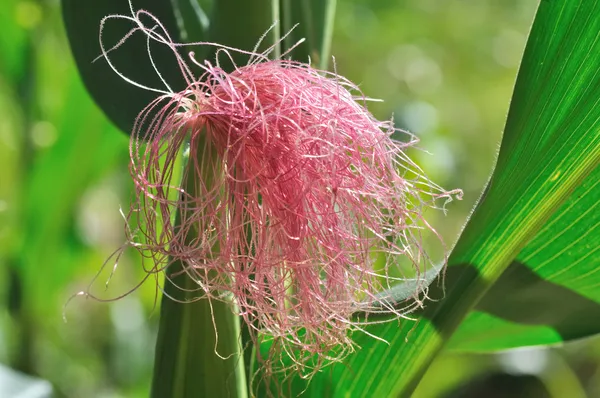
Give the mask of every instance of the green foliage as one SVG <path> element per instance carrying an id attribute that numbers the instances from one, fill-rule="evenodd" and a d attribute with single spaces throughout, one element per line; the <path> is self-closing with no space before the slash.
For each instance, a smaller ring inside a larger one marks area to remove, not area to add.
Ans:
<path id="1" fill-rule="evenodd" d="M 90 94 L 111 121 L 119 128 L 128 134 L 132 131 L 134 122 L 140 111 L 155 98 L 157 93 L 136 86 L 126 81 L 114 71 L 103 57 L 98 58 L 101 54 L 98 44 L 99 27 L 102 19 L 110 15 L 132 15 L 127 1 L 112 0 L 108 1 L 96 1 L 92 3 L 75 0 L 62 0 L 63 17 L 72 51 L 82 78 Z M 125 49 L 109 51 L 127 35 L 135 25 L 109 18 L 102 32 L 104 49 L 110 52 L 109 58 L 116 69 L 124 76 L 140 84 L 154 89 L 165 90 L 164 84 L 156 73 L 149 57 L 146 40 L 141 34 L 131 36 L 124 45 Z M 185 88 L 185 83 L 170 49 L 165 46 L 151 46 L 153 60 L 167 79 L 168 83 L 179 89 Z M 144 2 L 144 9 L 156 16 L 168 31 L 172 33 L 174 42 L 182 42 L 181 35 L 171 2 L 158 0 Z M 148 22 L 151 28 L 155 25 Z"/>
<path id="2" fill-rule="evenodd" d="M 595 180 L 584 186 L 582 194 L 559 208 L 600 161 L 595 90 L 599 82 L 594 54 L 599 23 L 589 20 L 596 10 L 593 1 L 576 3 L 541 3 L 531 34 L 515 90 L 496 169 L 480 202 L 472 215 L 450 257 L 448 270 L 436 285 L 446 284 L 445 296 L 425 309 L 416 325 L 390 323 L 369 328 L 369 332 L 387 340 L 390 348 L 361 335 L 355 339 L 362 350 L 332 372 L 318 377 L 308 388 L 317 394 L 365 396 L 367 392 L 384 396 L 412 392 L 429 363 L 458 327 L 452 346 L 459 349 L 485 349 L 518 346 L 523 343 L 540 344 L 598 333 L 598 325 L 580 321 L 581 317 L 573 315 L 573 308 L 578 309 L 577 315 L 597 312 L 597 305 L 585 295 L 569 289 L 569 280 L 582 281 L 581 274 L 564 271 L 566 260 L 581 261 L 582 252 L 573 246 L 589 247 L 594 234 L 586 234 L 578 240 L 568 239 L 575 255 L 559 257 L 564 247 L 555 228 L 563 230 L 578 221 L 586 222 L 593 227 L 598 224 L 582 216 L 578 210 L 597 195 Z M 306 2 L 267 4 L 235 4 L 223 1 L 215 3 L 209 37 L 211 41 L 248 48 L 249 40 L 248 29 L 235 29 L 250 20 L 264 30 L 263 18 L 270 12 L 283 14 L 284 30 L 298 21 L 305 22 L 290 38 L 304 34 L 318 55 L 327 54 L 332 21 L 330 3 L 315 8 L 316 3 Z M 511 321 L 521 334 L 519 339 L 495 338 L 482 333 L 482 329 L 501 323 L 500 319 Z M 545 304 L 542 309 L 528 304 L 533 295 L 544 304 L 567 297 L 566 303 L 559 312 Z M 556 330 L 552 341 L 543 330 L 525 330 L 518 320 L 525 324 L 533 322 Z M 475 311 L 461 328 L 460 323 L 491 286 L 494 286 L 477 308 L 489 315 L 483 317 Z M 182 323 L 165 314 L 169 327 Z M 232 14 L 228 10 L 247 6 L 248 10 Z M 186 333 L 202 326 L 183 326 Z M 500 301 L 507 291 L 513 292 L 510 299 Z M 172 338 L 163 352 L 178 352 L 169 345 Z M 302 53 L 296 48 L 294 56 L 302 57 Z M 353 369 L 352 373 L 342 371 L 347 367 Z M 564 295 L 556 296 L 556 288 Z M 552 236 L 554 244 L 546 242 Z"/>
<path id="3" fill-rule="evenodd" d="M 553 344 L 597 334 L 600 329 L 599 307 L 600 285 L 595 277 L 600 259 L 598 239 L 600 219 L 600 212 L 598 207 L 600 168 L 596 167 L 576 189 L 521 251 L 513 262 L 486 294 L 450 340 L 448 348 L 453 350 L 478 352 L 544 344 Z"/>
<path id="4" fill-rule="evenodd" d="M 495 174 L 454 251 L 445 278 L 445 295 L 435 283 L 429 295 L 442 301 L 430 303 L 417 324 L 403 320 L 370 329 L 388 340 L 389 345 L 355 334 L 360 349 L 345 364 L 327 369 L 313 379 L 305 396 L 388 396 L 411 391 L 442 345 L 453 352 L 488 351 L 528 345 L 553 344 L 599 333 L 598 237 L 598 88 L 598 7 L 593 0 L 542 1 L 516 87 Z M 70 295 L 86 286 L 109 253 L 122 242 L 118 205 L 127 208 L 130 186 L 126 183 L 127 143 L 95 108 L 79 81 L 67 53 L 54 6 L 40 1 L 10 0 L 0 3 L 0 34 L 9 40 L 0 40 L 0 265 L 7 276 L 0 279 L 8 310 L 0 312 L 0 360 L 53 381 L 59 396 L 92 396 L 117 391 L 126 396 L 147 396 L 156 314 L 153 286 L 126 299 L 106 305 L 78 299 L 67 308 L 68 323 L 62 323 L 62 306 Z M 337 70 L 361 84 L 366 94 L 387 100 L 371 107 L 381 119 L 396 111 L 399 126 L 410 125 L 435 157 L 415 156 L 442 186 L 466 188 L 465 209 L 487 175 L 514 70 L 498 60 L 497 48 L 521 49 L 512 38 L 525 29 L 527 2 L 406 1 L 400 2 L 340 1 L 334 44 Z M 156 14 L 177 41 L 211 40 L 250 49 L 276 16 L 282 24 L 264 43 L 271 43 L 294 23 L 301 22 L 283 48 L 303 36 L 308 39 L 291 56 L 304 62 L 309 54 L 316 65 L 326 63 L 335 1 L 294 1 L 221 2 L 176 0 L 138 2 L 133 3 Z M 163 388 L 180 388 L 180 396 L 215 395 L 229 368 L 204 353 L 211 350 L 213 325 L 205 304 L 162 303 L 155 384 L 170 380 Z M 156 95 L 123 82 L 100 58 L 97 33 L 101 17 L 114 13 L 129 14 L 126 2 L 116 0 L 88 2 L 63 0 L 63 14 L 72 50 L 86 88 L 112 122 L 127 133 L 140 110 Z M 444 356 L 426 377 L 438 387 L 420 386 L 415 397 L 437 396 L 441 388 L 492 366 L 493 357 Z M 120 71 L 144 85 L 163 88 L 149 62 L 144 41 L 131 40 L 111 54 Z M 173 57 L 152 49 L 167 80 L 177 89 L 183 83 Z M 140 278 L 139 259 L 127 256 L 125 281 L 113 281 L 110 287 L 125 290 Z M 460 207 L 451 207 L 449 218 L 432 220 L 449 239 L 460 226 Z M 600 354 L 591 342 L 572 355 L 586 363 L 596 363 Z M 129 27 L 108 21 L 105 42 L 116 44 Z M 439 122 L 428 127 L 412 127 L 410 112 L 432 108 L 438 113 L 421 115 L 416 119 Z M 454 168 L 439 167 L 441 147 L 454 157 Z M 218 324 L 235 326 L 229 309 L 218 310 Z M 194 46 L 197 58 L 210 60 L 212 55 Z M 239 386 L 239 380 L 229 379 L 229 393 Z M 145 321 L 136 327 L 127 321 L 141 317 Z M 298 391 L 306 386 L 302 380 L 293 382 Z M 414 74 L 419 61 L 424 75 Z"/>
<path id="5" fill-rule="evenodd" d="M 593 16 L 600 11 L 600 3 L 592 1 L 553 2 L 541 2 L 515 89 L 497 168 L 484 204 L 480 225 L 472 234 L 477 234 L 493 225 L 504 233 L 491 242 L 491 250 L 499 251 L 509 247 L 510 235 L 520 236 L 511 255 L 513 262 L 478 304 L 477 309 L 461 326 L 451 342 L 451 347 L 463 350 L 491 350 L 529 345 L 557 343 L 598 333 L 600 329 L 600 287 L 598 266 L 600 262 L 600 212 L 598 206 L 600 195 L 600 121 L 600 56 L 600 21 Z M 474 247 L 482 247 L 482 237 L 470 241 Z M 482 333 L 481 328 L 494 331 L 493 335 Z"/>
<path id="6" fill-rule="evenodd" d="M 575 246 L 597 248 L 597 235 L 585 233 L 571 235 L 566 246 L 559 233 L 573 226 L 573 232 L 583 225 L 597 227 L 597 220 L 586 220 L 587 201 L 598 197 L 597 172 L 592 173 L 600 161 L 600 110 L 598 106 L 600 33 L 600 22 L 590 17 L 600 11 L 600 6 L 596 1 L 583 0 L 576 2 L 542 2 L 535 20 L 518 77 L 496 168 L 487 188 L 451 254 L 447 271 L 438 284 L 445 284 L 444 296 L 429 292 L 438 301 L 428 305 L 415 325 L 391 323 L 370 328 L 369 332 L 387 340 L 390 346 L 359 337 L 355 340 L 363 348 L 330 375 L 324 375 L 309 385 L 311 393 L 320 397 L 325 390 L 328 396 L 383 396 L 408 395 L 413 391 L 429 364 L 481 297 L 508 270 L 499 289 L 492 289 L 480 308 L 514 322 L 537 323 L 556 329 L 552 342 L 599 333 L 598 321 L 586 319 L 598 315 L 598 284 L 594 279 L 595 266 L 565 275 L 569 268 L 581 260 L 583 252 Z M 499 339 L 488 331 L 499 322 L 475 315 L 465 323 L 466 334 L 455 336 L 455 346 L 470 348 L 469 344 L 486 350 L 486 339 Z M 517 324 L 517 329 L 530 345 L 548 343 L 548 338 L 542 334 L 530 336 Z M 589 174 L 590 179 L 570 202 L 561 207 Z M 569 290 L 571 279 L 579 282 L 587 291 Z M 558 308 L 550 304 L 567 297 L 570 302 Z M 500 337 L 509 348 L 523 341 L 506 343 L 508 334 Z M 566 278 L 545 281 L 543 275 Z M 543 300 L 540 305 L 532 305 L 532 298 Z M 558 256 L 571 248 L 572 255 Z M 554 296 L 557 288 L 563 296 Z M 510 334 L 508 325 L 503 331 Z"/>

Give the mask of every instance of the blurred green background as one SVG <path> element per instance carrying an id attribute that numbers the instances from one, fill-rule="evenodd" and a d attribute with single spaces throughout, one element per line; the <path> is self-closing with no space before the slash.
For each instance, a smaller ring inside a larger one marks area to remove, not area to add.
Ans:
<path id="1" fill-rule="evenodd" d="M 132 190 L 128 175 L 128 138 L 112 126 L 88 96 L 76 71 L 61 22 L 59 1 L 1 0 L 0 11 L 0 364 L 51 381 L 57 397 L 143 397 L 148 395 L 158 317 L 156 282 L 150 281 L 125 298 L 105 303 L 79 296 L 67 303 L 74 294 L 87 288 L 112 252 L 124 242 L 124 223 L 119 209 L 128 209 Z M 434 181 L 447 188 L 463 188 L 465 200 L 448 206 L 448 215 L 432 212 L 427 215 L 449 244 L 453 243 L 492 170 L 520 58 L 537 4 L 537 0 L 338 0 L 333 49 L 337 71 L 358 84 L 367 96 L 384 99 L 370 108 L 380 120 L 394 116 L 397 125 L 420 136 L 422 150 L 411 154 Z M 526 350 L 496 355 L 441 355 L 433 365 L 414 396 L 423 397 L 575 397 L 600 397 L 600 339 L 591 339 L 561 348 Z M 103 273 L 93 289 L 104 300 L 129 292 L 145 275 L 138 258 L 127 253 L 108 289 L 104 289 L 107 273 Z"/>

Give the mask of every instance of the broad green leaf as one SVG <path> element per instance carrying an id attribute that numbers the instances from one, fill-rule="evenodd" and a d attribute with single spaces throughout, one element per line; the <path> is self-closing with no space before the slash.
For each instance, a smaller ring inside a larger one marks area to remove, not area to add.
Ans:
<path id="1" fill-rule="evenodd" d="M 157 93 L 134 86 L 115 73 L 103 58 L 97 58 L 102 55 L 99 43 L 99 30 L 101 21 L 104 17 L 117 14 L 132 16 L 127 0 L 98 0 L 94 1 L 62 0 L 63 17 L 70 45 L 81 76 L 90 94 L 109 119 L 126 134 L 130 134 L 135 120 L 140 111 L 156 97 Z M 148 87 L 164 90 L 166 89 L 149 58 L 146 37 L 139 32 L 130 37 L 123 45 L 110 53 L 110 59 L 115 66 L 124 76 Z M 153 59 L 161 73 L 174 90 L 185 88 L 183 78 L 171 50 L 165 46 L 154 43 L 151 47 Z M 158 18 L 168 31 L 174 42 L 182 42 L 174 10 L 170 1 L 156 0 L 143 1 L 134 1 L 134 7 L 142 7 Z M 103 42 L 108 50 L 119 43 L 135 25 L 131 21 L 107 20 L 103 33 Z M 152 23 L 148 20 L 149 28 Z"/>
<path id="2" fill-rule="evenodd" d="M 308 42 L 299 48 L 300 53 L 292 54 L 296 60 L 306 61 L 309 53 L 320 67 L 326 68 L 329 57 L 335 7 L 335 0 L 319 1 L 284 2 L 283 15 L 273 5 L 273 0 L 259 0 L 251 1 L 223 0 L 215 1 L 210 12 L 196 0 L 181 0 L 163 1 L 153 0 L 145 3 L 133 2 L 133 8 L 142 7 L 160 20 L 175 42 L 197 42 L 206 40 L 235 47 L 250 52 L 275 19 L 284 18 L 283 29 L 287 32 L 295 22 L 301 24 L 290 37 L 294 42 L 306 36 Z M 99 42 L 99 29 L 101 20 L 108 15 L 132 15 L 127 1 L 115 0 L 97 1 L 91 6 L 86 2 L 74 0 L 62 0 L 63 16 L 69 41 L 82 78 L 91 95 L 110 120 L 125 133 L 130 134 L 135 119 L 142 109 L 156 97 L 157 93 L 132 85 L 116 74 L 102 57 Z M 162 75 L 173 90 L 180 90 L 186 86 L 172 51 L 163 45 L 151 43 L 152 61 L 148 54 L 147 42 L 143 34 L 138 32 L 127 39 L 124 44 L 109 54 L 112 63 L 122 75 L 144 86 L 162 90 L 167 89 L 152 65 L 153 61 Z M 108 20 L 103 31 L 103 42 L 108 49 L 120 42 L 135 25 L 123 20 Z M 198 62 L 214 62 L 215 48 L 194 45 L 193 51 Z M 234 60 L 238 66 L 245 65 L 248 56 L 232 52 Z M 274 39 L 279 38 L 279 27 L 274 27 Z M 227 59 L 221 57 L 226 69 L 231 69 Z M 265 39 L 264 44 L 274 42 Z M 150 21 L 143 20 L 151 27 Z M 286 41 L 290 46 L 293 41 Z"/>
<path id="3" fill-rule="evenodd" d="M 593 171 L 528 244 L 477 305 L 477 310 L 468 317 L 449 342 L 449 349 L 464 351 L 486 351 L 533 345 L 552 344 L 597 334 L 600 330 L 600 228 L 600 166 Z"/>
<path id="4" fill-rule="evenodd" d="M 262 37 L 273 23 L 273 17 L 271 0 L 219 0 L 214 2 L 211 14 L 211 22 L 209 34 L 209 41 L 247 51 L 252 51 L 257 45 Z M 245 65 L 249 59 L 247 55 L 230 51 L 231 56 L 236 65 L 240 67 Z M 273 44 L 272 35 L 264 39 L 258 49 L 260 52 Z M 227 58 L 221 54 L 219 61 L 225 69 L 231 70 L 232 66 Z M 214 62 L 215 48 L 206 58 L 210 62 Z"/>
<path id="5" fill-rule="evenodd" d="M 552 264 L 567 253 L 561 250 L 570 245 L 576 246 L 585 233 L 576 226 L 562 238 L 555 231 L 576 223 L 587 222 L 585 200 L 577 205 L 578 197 L 587 198 L 586 190 L 594 190 L 594 181 L 577 190 L 588 177 L 593 179 L 600 160 L 600 25 L 600 3 L 594 0 L 573 1 L 541 1 L 526 49 L 513 96 L 496 169 L 483 196 L 467 224 L 449 259 L 449 266 L 443 278 L 432 284 L 428 295 L 439 300 L 430 302 L 416 323 L 402 321 L 373 326 L 367 330 L 387 340 L 389 344 L 380 343 L 367 336 L 360 335 L 355 339 L 361 349 L 342 364 L 315 377 L 308 387 L 309 396 L 361 397 L 366 396 L 389 397 L 410 395 L 428 366 L 479 300 L 507 270 L 521 269 L 537 278 L 566 276 L 568 265 L 558 270 Z M 561 281 L 564 289 L 579 289 L 574 295 L 589 295 L 588 300 L 598 296 L 591 295 L 596 283 L 590 277 L 595 267 L 573 262 L 571 282 Z M 502 300 L 513 292 L 501 290 L 494 297 L 496 309 L 502 305 Z M 570 216 L 569 202 L 580 209 L 577 216 Z M 552 237 L 559 249 L 542 247 Z M 585 334 L 600 332 L 599 328 L 590 325 Z M 585 314 L 590 318 L 597 307 L 593 304 Z M 582 257 L 580 252 L 571 254 L 579 261 Z M 567 300 L 574 300 L 572 295 L 566 294 Z M 571 327 L 577 322 L 570 318 Z"/>

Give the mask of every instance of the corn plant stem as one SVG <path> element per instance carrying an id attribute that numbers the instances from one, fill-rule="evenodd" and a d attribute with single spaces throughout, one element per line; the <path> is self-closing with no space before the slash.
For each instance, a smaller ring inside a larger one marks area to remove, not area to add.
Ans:
<path id="1" fill-rule="evenodd" d="M 186 265 L 179 262 L 174 262 L 168 266 L 161 307 L 160 319 L 151 396 L 156 397 L 188 398 L 201 396 L 216 397 L 247 398 L 248 392 L 241 343 L 240 318 L 234 312 L 234 303 L 230 300 L 225 299 L 221 301 L 203 298 L 198 284 L 189 276 L 190 270 L 186 270 Z M 199 144 L 199 155 L 200 175 L 197 175 L 193 160 L 189 161 L 187 174 L 184 185 L 187 192 L 196 192 L 199 178 L 209 187 L 220 169 L 218 156 L 202 138 Z M 199 232 L 192 227 L 186 241 L 193 242 Z M 184 209 L 180 209 L 176 222 L 180 223 Z"/>
<path id="2" fill-rule="evenodd" d="M 326 70 L 329 65 L 337 0 L 282 0 L 279 4 L 279 11 L 282 21 L 282 33 L 288 34 L 283 41 L 283 52 L 293 47 L 301 38 L 307 41 L 298 45 L 289 55 L 298 62 L 308 62 L 309 58 L 314 67 Z"/>
<path id="3" fill-rule="evenodd" d="M 323 70 L 327 69 L 329 64 L 331 53 L 331 46 L 333 34 L 334 27 L 335 13 L 337 4 L 337 0 L 326 0 L 323 30 L 323 34 L 321 38 L 321 43 L 319 43 L 320 51 L 319 68 Z"/>
<path id="4" fill-rule="evenodd" d="M 278 59 L 281 55 L 281 42 L 280 44 L 282 22 L 281 19 L 281 11 L 280 4 L 279 0 L 271 0 L 271 10 L 273 22 L 278 24 L 272 30 L 273 43 L 275 43 L 275 46 L 273 54 L 273 58 Z"/>
<path id="5" fill-rule="evenodd" d="M 281 0 L 280 9 L 279 11 L 281 16 L 282 22 L 281 26 L 282 28 L 282 33 L 285 34 L 289 33 L 292 27 L 292 7 L 291 0 Z M 285 38 L 283 44 L 283 51 L 288 50 L 292 46 L 293 42 L 293 36 L 288 34 Z"/>
<path id="6" fill-rule="evenodd" d="M 571 398 L 584 398 L 588 397 L 587 393 L 578 376 L 574 370 L 562 356 L 560 353 L 551 351 L 549 355 L 551 360 L 547 367 L 539 376 L 551 398 L 558 398 L 567 396 Z"/>

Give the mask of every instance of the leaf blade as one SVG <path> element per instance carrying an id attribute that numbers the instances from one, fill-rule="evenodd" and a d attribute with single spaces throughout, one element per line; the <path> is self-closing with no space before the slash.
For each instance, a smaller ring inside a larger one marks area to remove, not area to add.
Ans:
<path id="1" fill-rule="evenodd" d="M 81 77 L 89 93 L 108 118 L 121 130 L 127 134 L 131 134 L 134 121 L 143 108 L 155 98 L 158 94 L 135 86 L 125 81 L 112 70 L 104 59 L 95 60 L 102 54 L 99 43 L 99 30 L 102 19 L 110 15 L 119 15 L 130 16 L 131 12 L 126 1 L 115 0 L 95 1 L 91 4 L 76 0 L 62 0 L 62 15 L 71 49 Z M 146 40 L 141 33 L 133 36 L 123 43 L 124 47 L 111 52 L 111 60 L 123 74 L 149 87 L 165 89 L 160 77 L 154 69 L 148 57 Z M 164 46 L 152 47 L 154 57 L 161 73 L 169 78 L 169 82 L 175 88 L 185 88 L 184 80 L 170 50 Z M 145 10 L 157 17 L 170 33 L 175 41 L 180 42 L 180 35 L 174 13 L 169 1 L 151 0 L 144 3 Z M 135 26 L 125 24 L 119 25 L 115 24 L 107 27 L 103 33 L 105 47 L 110 48 L 118 43 Z"/>
<path id="2" fill-rule="evenodd" d="M 600 244 L 597 237 L 600 220 L 599 204 L 597 199 L 600 195 L 600 168 L 597 167 L 517 256 L 518 266 L 511 266 L 476 306 L 476 312 L 470 314 L 449 343 L 448 348 L 457 351 L 494 351 L 528 345 L 555 344 L 596 334 L 600 328 L 595 315 L 600 313 L 600 287 L 596 273 L 600 262 Z M 500 300 L 503 292 L 510 292 L 510 296 Z M 490 336 L 485 330 L 495 330 Z M 586 281 L 595 276 L 591 283 Z"/>
<path id="3" fill-rule="evenodd" d="M 504 272 L 518 255 L 586 178 L 594 172 L 600 160 L 600 111 L 598 107 L 600 82 L 598 71 L 600 48 L 598 41 L 600 22 L 589 18 L 600 11 L 600 4 L 592 0 L 581 0 L 573 2 L 541 2 L 528 43 L 512 101 L 496 169 L 486 192 L 472 215 L 451 255 L 446 275 L 446 291 L 433 291 L 428 295 L 441 300 L 429 304 L 415 325 L 409 323 L 378 325 L 367 330 L 389 341 L 389 347 L 360 336 L 355 340 L 363 348 L 341 365 L 335 367 L 329 377 L 320 377 L 309 385 L 310 395 L 319 396 L 319 389 L 328 389 L 328 396 L 410 396 L 427 367 L 475 304 Z"/>

